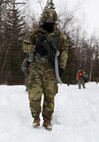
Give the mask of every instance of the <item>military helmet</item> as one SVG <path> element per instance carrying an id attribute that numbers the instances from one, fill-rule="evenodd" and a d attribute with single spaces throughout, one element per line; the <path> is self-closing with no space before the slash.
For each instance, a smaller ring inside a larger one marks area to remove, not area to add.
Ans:
<path id="1" fill-rule="evenodd" d="M 47 9 L 49 8 L 45 9 L 41 17 L 41 21 L 44 22 L 51 23 L 55 23 L 57 20 L 57 14 L 55 10 L 53 9 Z"/>

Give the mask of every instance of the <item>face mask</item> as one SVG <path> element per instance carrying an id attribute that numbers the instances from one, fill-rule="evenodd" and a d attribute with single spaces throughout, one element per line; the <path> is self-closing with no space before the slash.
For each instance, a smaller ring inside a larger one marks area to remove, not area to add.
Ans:
<path id="1" fill-rule="evenodd" d="M 54 23 L 50 23 L 44 22 L 42 26 L 44 29 L 45 30 L 50 33 L 53 32 L 54 28 Z"/>

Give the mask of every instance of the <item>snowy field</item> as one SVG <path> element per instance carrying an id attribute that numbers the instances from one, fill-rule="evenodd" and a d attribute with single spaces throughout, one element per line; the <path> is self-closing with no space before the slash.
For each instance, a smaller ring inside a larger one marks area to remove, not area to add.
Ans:
<path id="1" fill-rule="evenodd" d="M 32 120 L 31 113 L 29 107 L 28 95 L 26 91 L 25 90 L 25 86 L 13 86 L 1 85 L 0 88 L 0 142 L 99 142 L 99 84 L 97 84 L 93 82 L 94 83 L 87 83 L 86 85 L 86 89 L 78 89 L 78 85 L 72 85 L 68 86 L 64 84 L 63 85 L 59 85 L 59 91 L 55 99 L 55 110 L 53 114 L 53 117 L 52 122 L 53 128 L 50 132 L 46 130 L 42 127 L 36 129 L 32 127 Z M 41 118 L 41 126 L 42 124 L 42 116 Z"/>

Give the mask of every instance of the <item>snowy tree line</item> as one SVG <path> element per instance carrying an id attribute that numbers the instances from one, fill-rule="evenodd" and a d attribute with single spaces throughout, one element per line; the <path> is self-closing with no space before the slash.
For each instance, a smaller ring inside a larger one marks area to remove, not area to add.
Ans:
<path id="1" fill-rule="evenodd" d="M 24 38 L 29 32 L 31 28 L 35 28 L 35 26 L 38 26 L 38 22 L 34 14 L 30 17 L 32 22 L 27 22 L 29 20 L 26 20 L 25 15 L 22 14 L 20 6 L 21 7 L 23 6 L 27 3 L 22 2 L 18 2 L 15 0 L 0 0 L 0 84 L 23 84 L 24 82 L 24 76 L 21 70 L 21 64 L 23 60 L 26 56 L 23 52 L 22 49 L 22 42 Z M 58 15 L 58 25 L 61 30 L 65 33 L 68 39 L 69 43 L 69 51 L 68 49 L 69 54 L 68 61 L 66 69 L 66 71 L 64 74 L 64 82 L 74 84 L 76 83 L 76 73 L 80 65 L 81 66 L 82 66 L 89 76 L 89 81 L 99 81 L 99 39 L 93 35 L 89 38 L 87 36 L 86 32 L 81 33 L 81 28 L 77 19 L 75 16 L 75 13 L 77 9 L 76 7 L 73 11 L 69 11 L 65 9 L 63 13 L 60 12 Z M 54 4 L 53 0 L 51 0 L 46 2 L 55 7 Z M 38 1 L 41 6 L 42 2 L 43 1 Z M 28 24 L 32 23 L 32 25 Z"/>

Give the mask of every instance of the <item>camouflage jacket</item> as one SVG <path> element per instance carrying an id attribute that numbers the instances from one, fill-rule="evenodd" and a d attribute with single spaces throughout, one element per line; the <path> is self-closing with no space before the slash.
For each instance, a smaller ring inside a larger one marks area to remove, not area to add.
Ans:
<path id="1" fill-rule="evenodd" d="M 27 53 L 31 53 L 35 51 L 36 46 L 36 42 L 38 34 L 38 33 L 42 33 L 45 34 L 45 35 L 48 40 L 52 40 L 50 39 L 55 36 L 55 35 L 59 37 L 58 45 L 57 47 L 60 53 L 59 59 L 59 63 L 61 68 L 65 69 L 67 60 L 68 58 L 68 41 L 65 35 L 56 27 L 54 27 L 54 31 L 51 33 L 46 32 L 43 28 L 39 27 L 41 28 L 33 29 L 29 37 L 25 39 L 24 40 L 22 45 L 23 49 L 24 52 Z"/>

